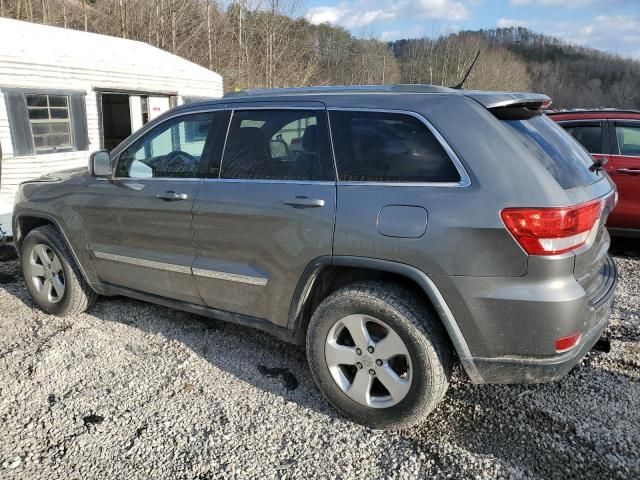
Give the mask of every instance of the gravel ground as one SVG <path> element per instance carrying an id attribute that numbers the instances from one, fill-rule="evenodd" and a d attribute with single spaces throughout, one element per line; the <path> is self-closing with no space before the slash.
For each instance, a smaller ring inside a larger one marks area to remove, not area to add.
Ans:
<path id="1" fill-rule="evenodd" d="M 611 322 L 612 352 L 584 362 L 562 380 L 546 385 L 474 386 L 457 374 L 446 398 L 423 426 L 399 433 L 378 432 L 350 423 L 330 408 L 312 383 L 302 348 L 288 346 L 262 333 L 123 298 L 101 299 L 89 313 L 66 319 L 47 316 L 35 308 L 19 275 L 17 261 L 0 264 L 0 478 L 104 479 L 167 478 L 404 478 L 427 477 L 466 478 L 640 478 L 640 258 L 629 256 L 629 248 L 623 247 L 615 259 L 620 275 L 616 308 Z"/>

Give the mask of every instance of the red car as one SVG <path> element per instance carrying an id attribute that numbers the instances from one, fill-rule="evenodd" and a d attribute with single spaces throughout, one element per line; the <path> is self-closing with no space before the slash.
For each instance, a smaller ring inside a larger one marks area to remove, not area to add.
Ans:
<path id="1" fill-rule="evenodd" d="M 548 112 L 549 116 L 564 128 L 590 152 L 595 159 L 607 158 L 605 169 L 617 186 L 620 201 L 608 218 L 607 227 L 612 235 L 640 237 L 640 111 L 616 110 L 607 110 Z"/>

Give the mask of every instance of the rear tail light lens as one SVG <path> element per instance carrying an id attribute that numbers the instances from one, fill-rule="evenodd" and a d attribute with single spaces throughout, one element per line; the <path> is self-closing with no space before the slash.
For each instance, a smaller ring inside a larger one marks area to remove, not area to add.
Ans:
<path id="1" fill-rule="evenodd" d="M 525 251 L 531 255 L 558 255 L 576 249 L 585 243 L 589 236 L 591 230 L 599 219 L 601 211 L 601 200 L 596 200 L 586 203 L 571 207 L 549 208 L 509 208 L 501 210 L 501 217 L 506 227 Z"/>
<path id="2" fill-rule="evenodd" d="M 577 345 L 581 337 L 581 333 L 579 332 L 569 336 L 558 338 L 555 342 L 555 349 L 557 353 L 562 353 L 567 351 L 571 349 Z"/>

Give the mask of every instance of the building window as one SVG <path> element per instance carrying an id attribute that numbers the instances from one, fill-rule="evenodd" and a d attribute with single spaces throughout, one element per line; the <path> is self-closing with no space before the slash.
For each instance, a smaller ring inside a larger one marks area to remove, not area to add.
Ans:
<path id="1" fill-rule="evenodd" d="M 36 94 L 26 94 L 25 97 L 27 108 L 29 121 L 31 128 L 33 138 L 33 142 L 36 153 L 54 152 L 62 150 L 73 150 L 68 96 L 58 95 Z"/>

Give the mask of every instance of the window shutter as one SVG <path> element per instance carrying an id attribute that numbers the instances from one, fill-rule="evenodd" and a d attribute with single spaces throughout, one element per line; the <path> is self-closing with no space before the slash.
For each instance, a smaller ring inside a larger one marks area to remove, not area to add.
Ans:
<path id="1" fill-rule="evenodd" d="M 22 156 L 33 155 L 35 152 L 31 130 L 24 95 L 21 93 L 5 91 L 4 94 L 8 117 L 14 156 Z"/>
<path id="2" fill-rule="evenodd" d="M 69 96 L 70 102 L 70 111 L 72 122 L 74 150 L 83 151 L 89 149 L 89 142 L 87 120 L 85 100 L 85 94 L 74 94 Z"/>

